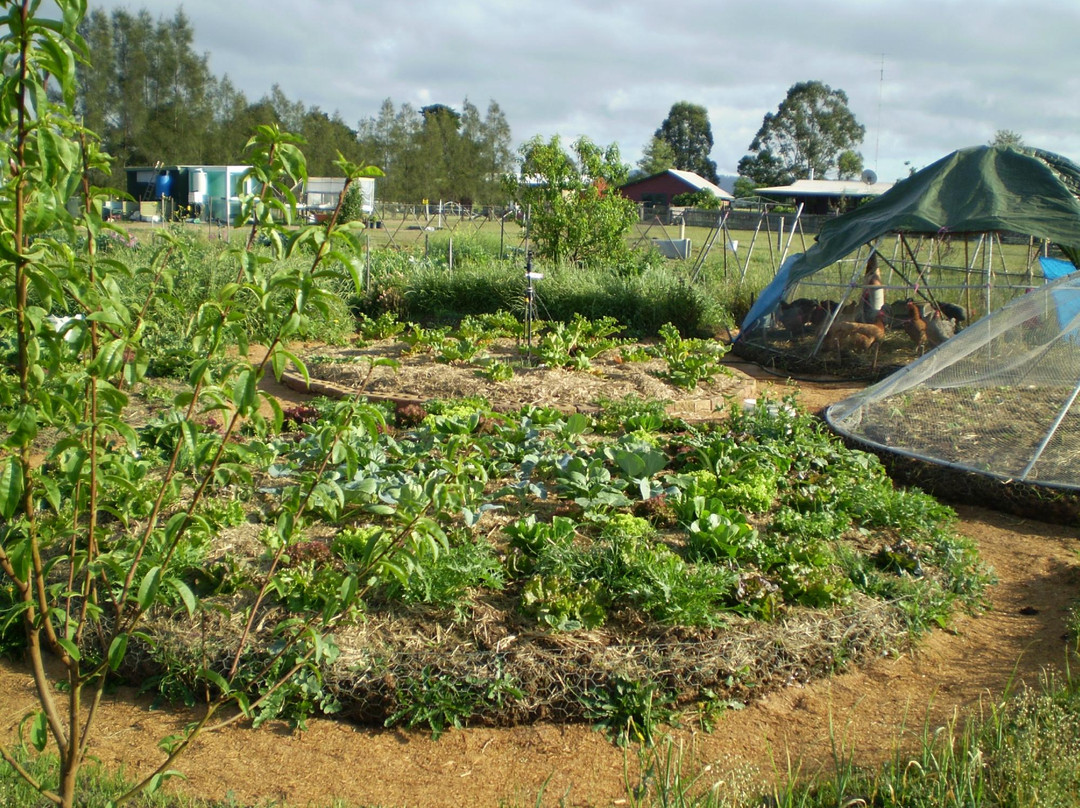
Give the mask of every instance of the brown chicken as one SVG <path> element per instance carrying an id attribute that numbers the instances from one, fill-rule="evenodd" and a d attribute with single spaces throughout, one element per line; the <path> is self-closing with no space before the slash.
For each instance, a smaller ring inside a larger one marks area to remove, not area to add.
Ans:
<path id="1" fill-rule="evenodd" d="M 927 325 L 917 304 L 913 301 L 909 300 L 907 304 L 908 318 L 902 322 L 904 329 L 913 342 L 917 353 L 921 354 L 925 349 L 927 338 Z"/>
<path id="2" fill-rule="evenodd" d="M 885 324 L 886 310 L 878 310 L 874 323 L 862 323 L 850 321 L 838 321 L 834 323 L 828 334 L 829 342 L 836 347 L 838 355 L 844 350 L 865 353 L 874 347 L 874 356 L 872 366 L 875 371 L 881 342 L 886 332 Z"/>

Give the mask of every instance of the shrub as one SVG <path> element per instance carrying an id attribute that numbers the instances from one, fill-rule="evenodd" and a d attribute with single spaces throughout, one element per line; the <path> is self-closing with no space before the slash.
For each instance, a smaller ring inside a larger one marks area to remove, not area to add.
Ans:
<path id="1" fill-rule="evenodd" d="M 343 224 L 356 221 L 362 221 L 367 215 L 363 209 L 363 192 L 360 184 L 353 184 L 346 191 L 344 197 L 341 201 L 338 217 L 339 224 Z"/>

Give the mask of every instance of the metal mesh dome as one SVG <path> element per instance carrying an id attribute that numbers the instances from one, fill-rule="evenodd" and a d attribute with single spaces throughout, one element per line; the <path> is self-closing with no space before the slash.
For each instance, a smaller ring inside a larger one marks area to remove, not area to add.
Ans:
<path id="1" fill-rule="evenodd" d="M 1080 273 L 1074 273 L 1033 290 L 978 321 L 892 376 L 826 409 L 826 420 L 839 434 L 875 449 L 1007 481 L 1074 490 L 1080 489 L 1080 297 Z"/>

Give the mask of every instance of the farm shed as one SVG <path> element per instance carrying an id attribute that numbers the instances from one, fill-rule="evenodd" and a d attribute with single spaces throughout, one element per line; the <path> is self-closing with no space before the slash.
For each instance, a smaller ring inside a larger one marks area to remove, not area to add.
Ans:
<path id="1" fill-rule="evenodd" d="M 1070 262 L 1052 260 L 1047 275 L 1062 269 L 1069 274 L 1031 290 L 964 329 L 959 334 L 877 384 L 826 409 L 826 420 L 840 435 L 892 460 L 891 465 L 923 486 L 949 498 L 1004 502 L 1023 514 L 1022 503 L 1040 519 L 1063 515 L 1075 522 L 1080 480 L 1080 274 Z"/>
<path id="2" fill-rule="evenodd" d="M 303 208 L 310 212 L 318 214 L 331 212 L 337 204 L 341 193 L 344 187 L 345 179 L 340 177 L 309 177 L 298 196 Z M 362 209 L 365 214 L 373 214 L 375 201 L 375 178 L 360 178 L 354 181 L 361 189 Z"/>
<path id="3" fill-rule="evenodd" d="M 623 196 L 646 205 L 671 207 L 673 198 L 682 194 L 706 191 L 723 200 L 733 200 L 733 196 L 718 186 L 695 173 L 676 169 L 669 169 L 663 172 L 630 182 L 620 186 L 619 191 Z"/>
<path id="4" fill-rule="evenodd" d="M 745 358 L 793 369 L 840 371 L 846 375 L 880 376 L 908 363 L 926 347 L 914 338 L 916 316 L 905 303 L 911 299 L 919 309 L 919 319 L 934 320 L 946 308 L 954 330 L 1044 282 L 1039 256 L 1054 252 L 1077 264 L 1080 257 L 1080 168 L 1065 158 L 1042 150 L 981 146 L 956 151 L 896 185 L 880 197 L 823 225 L 813 247 L 786 260 L 745 317 L 733 350 Z M 836 334 L 837 322 L 879 323 L 882 335 L 863 351 L 844 344 Z"/>
<path id="5" fill-rule="evenodd" d="M 799 180 L 789 185 L 760 188 L 755 189 L 754 194 L 776 201 L 785 201 L 797 206 L 801 205 L 803 213 L 811 215 L 835 214 L 850 207 L 849 203 L 879 196 L 891 189 L 894 183 L 888 182 L 879 182 L 871 172 L 866 172 L 863 180 Z"/>
<path id="6" fill-rule="evenodd" d="M 136 166 L 127 168 L 127 193 L 138 201 L 160 203 L 156 208 L 159 216 L 168 219 L 175 217 L 233 222 L 239 214 L 240 202 L 240 183 L 244 184 L 244 192 L 249 192 L 257 186 L 252 179 L 242 179 L 243 175 L 251 167 L 240 165 L 175 165 L 171 166 Z"/>

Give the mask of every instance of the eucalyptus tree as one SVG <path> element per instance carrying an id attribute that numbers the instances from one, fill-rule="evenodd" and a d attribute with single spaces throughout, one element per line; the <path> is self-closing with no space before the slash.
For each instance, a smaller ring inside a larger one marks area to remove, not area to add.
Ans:
<path id="1" fill-rule="evenodd" d="M 419 152 L 423 155 L 418 167 L 421 197 L 433 200 L 456 200 L 461 198 L 459 185 L 457 181 L 463 156 L 461 132 L 462 115 L 452 108 L 444 104 L 432 104 L 421 108 L 420 113 L 422 121 L 418 137 Z"/>
<path id="2" fill-rule="evenodd" d="M 718 181 L 715 162 L 709 157 L 714 144 L 713 136 L 706 107 L 685 101 L 680 101 L 672 105 L 667 117 L 656 131 L 654 136 L 666 142 L 671 148 L 674 154 L 674 162 L 672 167 L 693 172 L 714 183 Z"/>
<path id="3" fill-rule="evenodd" d="M 410 103 L 403 103 L 396 110 L 391 99 L 387 98 L 382 103 L 377 117 L 362 120 L 358 127 L 358 138 L 366 160 L 379 162 L 386 176 L 380 183 L 379 194 L 380 199 L 394 201 L 419 201 L 422 197 L 417 181 L 421 163 L 419 156 L 418 136 L 421 128 L 421 116 Z"/>
<path id="4" fill-rule="evenodd" d="M 213 146 L 207 135 L 213 112 L 214 79 L 209 70 L 207 57 L 193 51 L 194 30 L 181 8 L 171 18 L 154 20 L 145 8 L 133 13 L 125 9 L 116 9 L 109 15 L 95 9 L 79 27 L 94 58 L 78 66 L 77 107 L 85 126 L 100 134 L 109 152 L 117 158 L 112 177 L 113 185 L 123 185 L 122 170 L 124 165 L 204 161 Z"/>
<path id="5" fill-rule="evenodd" d="M 381 104 L 377 115 L 361 120 L 357 125 L 358 141 L 365 158 L 380 165 L 388 174 L 392 174 L 395 151 L 393 144 L 395 139 L 397 123 L 395 105 L 389 96 Z M 384 184 L 390 183 L 389 178 Z"/>
<path id="6" fill-rule="evenodd" d="M 334 176 L 338 173 L 334 166 L 335 161 L 343 157 L 348 160 L 356 162 L 361 161 L 361 151 L 356 132 L 347 125 L 339 113 L 328 115 L 317 107 L 312 107 L 303 112 L 295 131 L 302 135 L 306 142 L 305 151 L 309 174 L 322 177 Z"/>
<path id="7" fill-rule="evenodd" d="M 642 176 L 651 176 L 675 167 L 676 159 L 675 152 L 669 143 L 658 135 L 654 135 L 646 146 L 642 157 L 637 164 L 637 173 Z"/>
<path id="8" fill-rule="evenodd" d="M 254 109 L 243 92 L 236 88 L 229 77 L 227 74 L 214 82 L 210 90 L 210 106 L 211 110 L 207 131 L 207 164 L 229 165 L 237 163 L 253 127 L 244 123 L 276 123 L 276 113 L 270 108 Z"/>
<path id="9" fill-rule="evenodd" d="M 848 98 L 842 90 L 834 90 L 820 81 L 807 81 L 793 85 L 775 113 L 767 113 L 759 130 L 750 145 L 750 153 L 739 162 L 739 173 L 760 185 L 787 184 L 797 179 L 822 178 L 838 170 L 841 155 L 856 148 L 865 136 L 865 127 L 859 124 L 848 105 Z M 850 165 L 850 158 L 845 158 L 845 165 Z"/>
<path id="10" fill-rule="evenodd" d="M 484 116 L 467 98 L 463 103 L 461 112 L 445 104 L 432 104 L 418 110 L 405 102 L 396 110 L 390 98 L 384 100 L 377 115 L 359 122 L 357 138 L 365 159 L 374 160 L 385 166 L 386 178 L 380 185 L 379 198 L 400 202 L 416 203 L 424 200 L 450 200 L 468 203 L 499 201 L 503 177 L 513 170 L 514 162 L 509 125 L 499 105 L 491 100 Z"/>
<path id="11" fill-rule="evenodd" d="M 483 194 L 482 199 L 488 202 L 496 201 L 502 188 L 502 179 L 514 170 L 515 162 L 511 128 L 500 105 L 493 99 L 489 101 L 481 131 L 481 166 Z"/>

